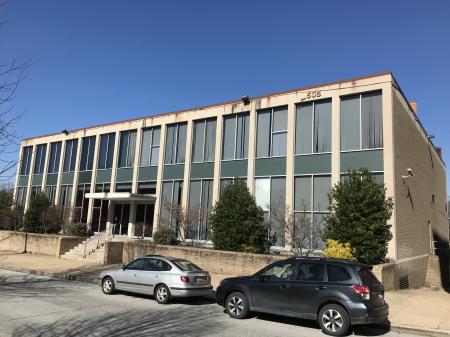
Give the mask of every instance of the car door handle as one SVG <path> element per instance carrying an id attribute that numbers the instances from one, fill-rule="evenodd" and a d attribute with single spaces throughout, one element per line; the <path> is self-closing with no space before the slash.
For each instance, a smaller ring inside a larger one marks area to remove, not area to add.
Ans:
<path id="1" fill-rule="evenodd" d="M 280 288 L 282 289 L 286 289 L 292 287 L 289 285 L 281 285 Z"/>
<path id="2" fill-rule="evenodd" d="M 326 286 L 319 286 L 314 289 L 318 290 L 323 290 L 327 288 Z"/>

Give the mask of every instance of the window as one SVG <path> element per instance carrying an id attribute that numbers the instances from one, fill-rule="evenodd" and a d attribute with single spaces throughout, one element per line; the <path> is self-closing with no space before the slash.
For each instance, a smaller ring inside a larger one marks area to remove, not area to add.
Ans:
<path id="1" fill-rule="evenodd" d="M 329 152 L 331 151 L 331 101 L 327 100 L 328 101 L 312 102 L 298 105 L 296 113 L 296 154 L 305 154 Z"/>
<path id="2" fill-rule="evenodd" d="M 106 229 L 107 215 L 108 210 L 109 202 L 108 200 L 100 199 L 94 199 L 93 202 L 92 225 L 91 228 L 93 232 L 100 232 Z M 110 183 L 101 183 L 95 185 L 95 193 L 106 193 L 110 192 Z"/>
<path id="3" fill-rule="evenodd" d="M 213 180 L 207 179 L 201 180 L 191 180 L 189 192 L 189 211 L 193 217 L 192 222 L 187 225 L 187 238 L 195 240 L 209 240 L 210 234 L 210 228 L 209 215 L 212 204 Z"/>
<path id="4" fill-rule="evenodd" d="M 108 169 L 112 168 L 113 162 L 114 151 L 115 139 L 115 133 L 107 133 L 109 134 L 105 134 L 101 135 L 100 142 L 100 146 L 98 164 L 98 169 Z"/>
<path id="5" fill-rule="evenodd" d="M 72 185 L 61 185 L 60 198 L 59 205 L 65 207 L 70 207 L 72 202 L 71 200 L 72 196 L 72 189 L 73 189 Z"/>
<path id="6" fill-rule="evenodd" d="M 77 190 L 75 208 L 74 210 L 75 212 L 74 216 L 75 222 L 86 223 L 87 221 L 87 215 L 88 211 L 89 201 L 90 200 L 85 197 L 85 194 L 90 192 L 90 184 L 80 184 L 82 185 L 78 185 Z"/>
<path id="7" fill-rule="evenodd" d="M 192 162 L 210 162 L 214 161 L 216 137 L 216 119 L 205 119 L 205 120 L 194 121 L 193 137 L 192 150 L 193 151 L 192 158 Z"/>
<path id="8" fill-rule="evenodd" d="M 151 237 L 153 229 L 154 205 L 152 204 L 138 204 L 136 211 L 136 222 L 135 226 L 134 235 L 140 237 Z M 150 193 L 143 193 L 146 194 L 152 194 Z"/>
<path id="9" fill-rule="evenodd" d="M 52 186 L 46 186 L 45 190 L 45 194 L 47 197 L 49 201 L 49 205 L 53 205 L 55 201 L 56 187 L 55 185 L 50 185 Z"/>
<path id="10" fill-rule="evenodd" d="M 16 207 L 20 209 L 24 208 L 27 194 L 27 187 L 20 187 L 17 189 L 16 202 Z"/>
<path id="11" fill-rule="evenodd" d="M 242 113 L 224 117 L 223 138 L 223 143 L 222 160 L 235 160 L 243 159 L 247 158 L 248 154 L 249 125 L 249 113 Z"/>
<path id="12" fill-rule="evenodd" d="M 324 277 L 324 269 L 322 264 L 316 263 L 307 263 L 301 262 L 299 266 L 298 272 L 296 280 L 308 282 L 319 282 L 323 281 Z"/>
<path id="13" fill-rule="evenodd" d="M 257 121 L 257 153 L 256 157 L 271 157 L 284 156 L 286 155 L 287 141 L 287 124 L 288 112 L 287 107 L 279 107 L 281 108 L 268 109 L 262 110 L 258 112 Z"/>
<path id="14" fill-rule="evenodd" d="M 294 272 L 294 264 L 291 262 L 280 262 L 271 266 L 262 273 L 262 276 L 266 279 L 279 281 L 278 280 L 290 280 Z"/>
<path id="15" fill-rule="evenodd" d="M 39 186 L 34 186 L 31 188 L 31 192 L 30 199 L 33 199 L 37 194 L 41 192 L 41 187 Z"/>
<path id="16" fill-rule="evenodd" d="M 131 182 L 127 182 L 125 183 L 116 183 L 115 188 L 115 192 L 126 192 L 131 193 L 132 191 L 132 184 Z"/>
<path id="17" fill-rule="evenodd" d="M 359 275 L 364 285 L 376 285 L 380 284 L 380 282 L 370 269 L 366 268 L 361 268 L 358 272 Z"/>
<path id="18" fill-rule="evenodd" d="M 167 126 L 167 130 L 165 152 L 165 164 L 175 164 L 184 163 L 185 159 L 185 148 L 186 138 L 187 124 L 185 123 L 176 124 Z"/>
<path id="19" fill-rule="evenodd" d="M 145 129 L 143 130 L 142 141 L 141 153 L 140 158 L 140 166 L 157 166 L 159 161 L 160 139 L 160 127 L 152 127 L 154 128 Z"/>
<path id="20" fill-rule="evenodd" d="M 151 181 L 147 182 L 139 182 L 138 185 L 138 193 L 141 194 L 156 194 L 156 182 L 154 181 Z"/>
<path id="21" fill-rule="evenodd" d="M 88 137 L 84 137 L 82 140 L 82 147 L 81 158 L 80 171 L 88 171 L 92 170 L 93 164 L 95 145 L 96 138 L 95 136 L 92 136 Z"/>
<path id="22" fill-rule="evenodd" d="M 203 271 L 200 267 L 191 262 L 187 260 L 183 260 L 179 259 L 181 260 L 172 260 L 171 262 L 177 266 L 181 271 Z"/>
<path id="23" fill-rule="evenodd" d="M 20 175 L 28 175 L 30 171 L 30 167 L 32 154 L 32 146 L 26 146 L 25 148 L 24 146 L 22 153 L 21 166 Z"/>
<path id="24" fill-rule="evenodd" d="M 60 159 L 61 147 L 62 142 L 52 142 L 50 148 L 50 155 L 48 167 L 48 173 L 54 173 L 58 172 L 59 168 Z"/>
<path id="25" fill-rule="evenodd" d="M 179 225 L 177 217 L 177 212 L 178 208 L 181 204 L 183 185 L 183 181 L 164 181 L 162 187 L 162 191 L 160 215 L 160 220 L 162 227 L 171 228 L 178 236 L 178 227 Z"/>
<path id="26" fill-rule="evenodd" d="M 70 140 L 66 140 L 66 144 L 64 157 L 63 172 L 71 172 L 75 171 L 75 167 L 77 152 L 78 143 L 78 139 L 74 139 Z"/>
<path id="27" fill-rule="evenodd" d="M 329 213 L 328 208 L 329 204 L 328 195 L 331 189 L 331 176 L 308 175 L 310 176 L 303 176 L 295 177 L 294 205 L 295 217 L 297 233 L 299 237 L 296 239 L 306 242 L 305 249 L 319 250 L 324 248 L 324 244 L 321 238 L 323 223 L 323 218 Z"/>
<path id="28" fill-rule="evenodd" d="M 146 259 L 145 270 L 150 271 L 170 271 L 172 267 L 166 262 L 162 260 L 158 259 L 152 259 Z"/>
<path id="29" fill-rule="evenodd" d="M 138 259 L 129 263 L 126 267 L 126 269 L 133 270 L 145 270 L 146 263 L 145 259 Z"/>
<path id="30" fill-rule="evenodd" d="M 343 282 L 351 280 L 352 278 L 350 274 L 347 269 L 343 266 L 333 265 L 329 265 L 327 266 L 328 276 L 328 281 L 331 282 Z"/>
<path id="31" fill-rule="evenodd" d="M 228 185 L 232 184 L 232 183 L 235 178 L 222 178 L 220 181 L 220 195 L 222 195 L 223 191 Z M 237 177 L 239 180 L 244 182 L 245 185 L 247 182 L 247 181 L 246 177 Z"/>
<path id="32" fill-rule="evenodd" d="M 47 144 L 38 144 L 36 148 L 35 159 L 34 174 L 42 174 L 44 170 L 45 160 L 46 154 Z"/>
<path id="33" fill-rule="evenodd" d="M 285 204 L 286 181 L 285 177 L 269 177 L 267 178 L 255 178 L 255 197 L 257 205 L 263 209 L 267 218 L 270 222 L 271 226 L 271 236 L 273 237 L 274 245 L 279 246 L 284 246 L 285 242 L 284 229 L 284 224 Z"/>
<path id="34" fill-rule="evenodd" d="M 379 148 L 383 148 L 383 134 L 382 111 L 382 97 L 380 92 L 362 94 L 341 98 L 341 151 Z"/>
<path id="35" fill-rule="evenodd" d="M 119 160 L 118 168 L 128 167 L 132 167 L 134 162 L 136 142 L 136 130 L 131 130 L 129 131 L 122 131 L 120 134 Z"/>

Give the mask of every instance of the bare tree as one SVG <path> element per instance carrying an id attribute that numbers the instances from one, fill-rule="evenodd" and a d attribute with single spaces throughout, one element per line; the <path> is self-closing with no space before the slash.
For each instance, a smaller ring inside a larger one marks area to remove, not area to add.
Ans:
<path id="1" fill-rule="evenodd" d="M 14 107 L 13 102 L 16 97 L 16 93 L 25 76 L 26 71 L 30 65 L 30 60 L 23 62 L 18 62 L 14 59 L 10 61 L 0 60 L 0 181 L 9 181 L 15 174 L 13 169 L 17 164 L 19 160 L 8 159 L 8 155 L 16 152 L 19 141 L 19 136 L 15 128 L 17 123 L 24 113 L 18 113 L 14 112 Z M 0 0 L 0 7 L 7 2 Z M 0 29 L 5 25 L 0 22 Z"/>

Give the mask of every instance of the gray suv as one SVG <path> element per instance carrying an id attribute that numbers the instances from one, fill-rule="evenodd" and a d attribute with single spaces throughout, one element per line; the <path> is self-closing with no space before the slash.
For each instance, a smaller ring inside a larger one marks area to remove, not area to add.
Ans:
<path id="1" fill-rule="evenodd" d="M 153 295 L 158 303 L 162 304 L 166 304 L 174 297 L 211 296 L 213 292 L 209 273 L 203 270 L 188 260 L 163 256 L 144 256 L 136 259 L 118 269 L 107 270 L 102 272 L 99 277 L 103 293 L 110 295 L 117 290 Z"/>

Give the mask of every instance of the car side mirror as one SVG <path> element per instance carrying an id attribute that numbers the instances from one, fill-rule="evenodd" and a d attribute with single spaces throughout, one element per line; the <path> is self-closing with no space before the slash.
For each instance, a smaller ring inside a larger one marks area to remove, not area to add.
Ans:
<path id="1" fill-rule="evenodd" d="M 126 268 L 126 265 L 121 265 L 120 269 L 121 268 L 123 270 L 127 269 Z"/>
<path id="2" fill-rule="evenodd" d="M 260 282 L 264 282 L 266 278 L 264 274 L 260 274 L 262 275 L 259 275 L 259 280 Z"/>

